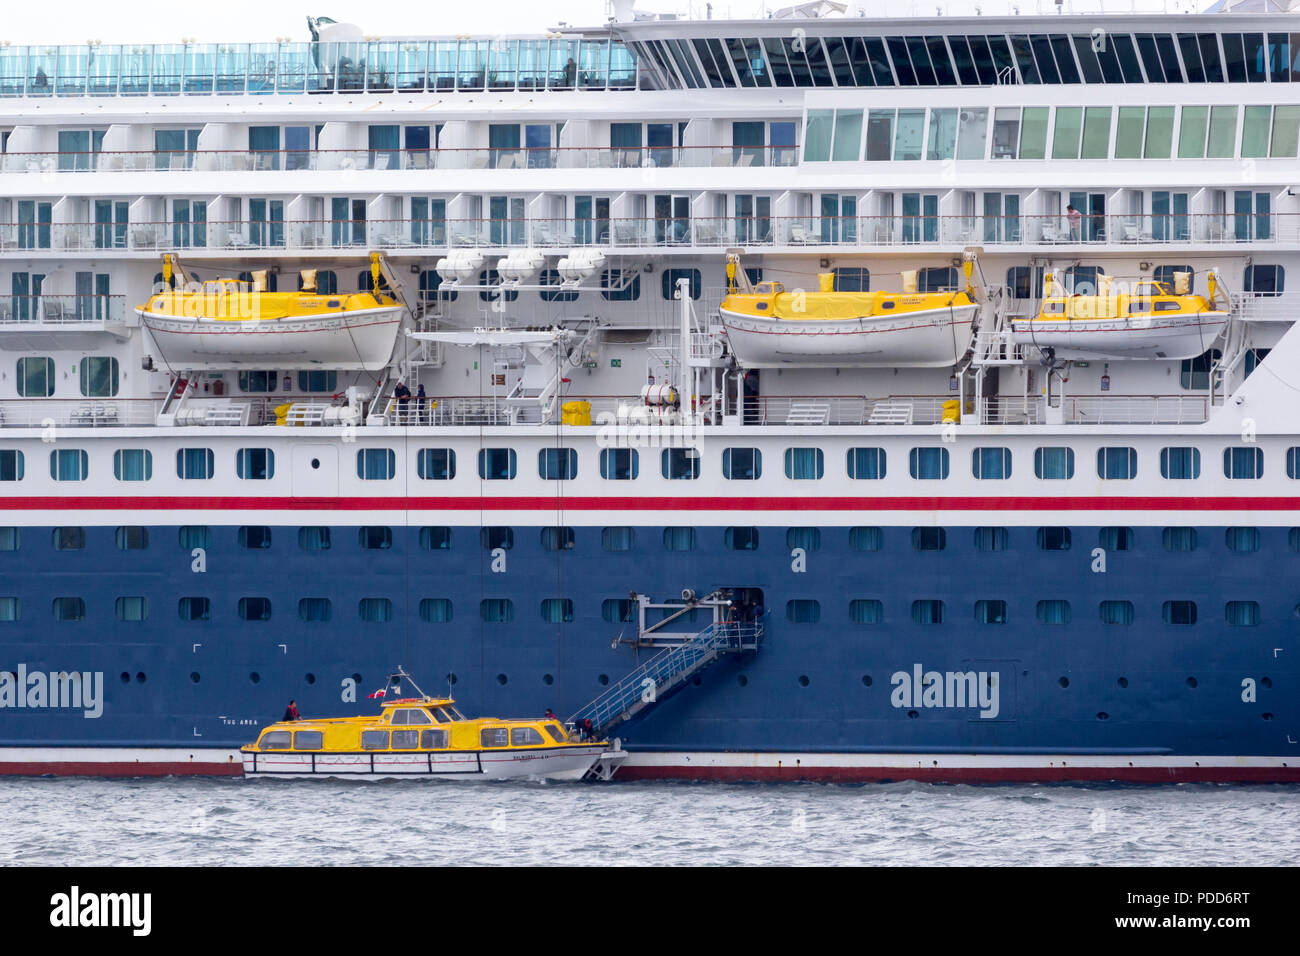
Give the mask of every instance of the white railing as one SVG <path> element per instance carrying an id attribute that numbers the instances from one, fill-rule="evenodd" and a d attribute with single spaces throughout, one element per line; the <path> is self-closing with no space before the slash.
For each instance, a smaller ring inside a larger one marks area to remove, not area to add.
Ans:
<path id="1" fill-rule="evenodd" d="M 1300 293 L 1284 293 L 1272 295 L 1256 295 L 1249 292 L 1232 293 L 1231 299 L 1233 317 L 1248 321 L 1282 321 L 1291 322 L 1300 317 Z"/>
<path id="2" fill-rule="evenodd" d="M 1209 413 L 1209 398 L 1200 396 L 1165 395 L 1161 396 L 1095 396 L 1064 399 L 1064 418 L 1066 422 L 1076 424 L 1198 424 L 1206 421 Z"/>
<path id="3" fill-rule="evenodd" d="M 43 427 L 61 426 L 82 427 L 137 426 L 154 424 L 159 401 L 147 399 L 37 400 L 0 400 L 0 427 Z"/>

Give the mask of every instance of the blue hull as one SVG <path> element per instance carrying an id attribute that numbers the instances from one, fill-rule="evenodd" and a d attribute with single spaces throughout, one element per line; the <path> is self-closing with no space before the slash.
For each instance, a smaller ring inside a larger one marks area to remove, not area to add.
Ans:
<path id="1" fill-rule="evenodd" d="M 634 651 L 610 642 L 637 626 L 604 619 L 603 602 L 636 590 L 662 601 L 688 586 L 701 593 L 719 587 L 760 588 L 766 610 L 766 639 L 760 653 L 723 659 L 688 687 L 620 729 L 629 750 L 655 752 L 1031 754 L 1298 756 L 1297 657 L 1288 645 L 1298 618 L 1291 566 L 1300 561 L 1285 528 L 1262 528 L 1257 552 L 1230 552 L 1223 528 L 1199 528 L 1196 551 L 1168 553 L 1159 527 L 1137 527 L 1128 550 L 1107 553 L 1105 572 L 1094 571 L 1098 528 L 1073 527 L 1069 551 L 1041 551 L 1034 527 L 1010 527 L 1004 551 L 977 551 L 974 528 L 948 527 L 943 551 L 915 551 L 911 528 L 884 527 L 878 551 L 854 551 L 846 527 L 824 527 L 801 572 L 783 527 L 761 527 L 755 551 L 727 550 L 722 527 L 698 528 L 696 551 L 666 552 L 663 528 L 637 527 L 629 551 L 604 551 L 601 527 L 575 527 L 572 548 L 549 552 L 537 527 L 515 527 L 513 546 L 493 557 L 475 527 L 453 527 L 449 549 L 422 549 L 419 528 L 394 528 L 391 548 L 364 550 L 355 527 L 335 526 L 329 550 L 303 551 L 295 527 L 273 527 L 269 549 L 242 548 L 236 527 L 213 527 L 204 571 L 196 573 L 174 527 L 151 527 L 145 550 L 119 551 L 113 527 L 89 527 L 81 551 L 56 551 L 50 528 L 22 528 L 20 549 L 0 554 L 2 591 L 21 600 L 18 621 L 0 622 L 0 670 L 104 672 L 102 716 L 86 717 L 86 708 L 0 706 L 0 746 L 230 748 L 245 743 L 293 697 L 306 715 L 347 715 L 369 708 L 364 695 L 382 686 L 390 669 L 401 663 L 432 693 L 449 688 L 466 712 L 508 716 L 576 710 L 635 665 Z M 996 709 L 930 685 L 930 672 L 998 679 Z M 210 598 L 210 620 L 181 621 L 177 601 L 186 595 Z M 1101 601 L 1131 601 L 1131 624 L 1102 624 Z M 1165 623 L 1166 601 L 1195 601 L 1196 623 Z M 329 621 L 302 621 L 299 599 L 330 598 Z M 245 597 L 270 599 L 270 620 L 242 620 L 238 608 Z M 1005 623 L 977 623 L 976 601 L 1005 601 Z M 1257 623 L 1229 624 L 1228 601 L 1258 604 Z M 145 620 L 119 620 L 117 598 L 145 597 Z M 54 620 L 55 600 L 82 597 L 83 620 Z M 485 621 L 482 601 L 512 601 L 512 621 Z M 450 621 L 430 621 L 446 612 L 420 611 L 425 598 L 451 600 Z M 544 620 L 543 601 L 570 598 L 572 621 L 554 606 Z M 867 614 L 851 601 L 880 601 Z"/>

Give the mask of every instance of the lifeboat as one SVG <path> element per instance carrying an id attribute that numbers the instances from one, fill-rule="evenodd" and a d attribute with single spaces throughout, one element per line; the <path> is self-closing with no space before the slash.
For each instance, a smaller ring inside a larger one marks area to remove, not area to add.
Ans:
<path id="1" fill-rule="evenodd" d="M 240 748 L 245 777 L 277 777 L 375 779 L 410 778 L 579 780 L 611 749 L 605 741 L 582 739 L 552 717 L 532 719 L 466 718 L 456 709 L 453 698 L 422 696 L 384 701 L 379 715 L 276 722 L 262 729 L 255 741 Z"/>
<path id="2" fill-rule="evenodd" d="M 729 291 L 718 308 L 732 350 L 744 366 L 864 367 L 953 366 L 970 348 L 973 322 L 979 307 L 971 290 L 952 292 L 861 292 L 835 291 L 833 274 L 819 274 L 819 291 L 787 291 L 780 282 L 763 282 L 736 292 L 732 260 L 728 262 Z"/>
<path id="3" fill-rule="evenodd" d="M 1177 290 L 1162 282 L 1145 280 L 1136 284 L 1131 294 L 1111 294 L 1109 283 L 1104 276 L 1098 295 L 1052 295 L 1055 287 L 1051 273 L 1045 277 L 1045 296 L 1037 315 L 1012 321 L 1013 342 L 1053 350 L 1059 358 L 1184 359 L 1203 355 L 1225 329 L 1231 312 L 1216 305 L 1217 285 L 1213 271 L 1208 276 L 1209 298 L 1187 293 L 1185 279 Z"/>
<path id="4" fill-rule="evenodd" d="M 403 306 L 396 298 L 378 291 L 325 295 L 316 292 L 315 270 L 304 270 L 301 292 L 266 292 L 266 271 L 254 273 L 252 283 L 229 279 L 188 284 L 178 267 L 179 288 L 155 294 L 136 310 L 151 336 L 156 354 L 168 368 L 217 369 L 244 367 L 298 368 L 321 367 L 344 370 L 379 370 L 389 365 L 402 319 Z M 378 254 L 372 255 L 372 288 L 380 289 Z M 173 261 L 169 255 L 164 260 L 164 283 L 171 283 Z"/>

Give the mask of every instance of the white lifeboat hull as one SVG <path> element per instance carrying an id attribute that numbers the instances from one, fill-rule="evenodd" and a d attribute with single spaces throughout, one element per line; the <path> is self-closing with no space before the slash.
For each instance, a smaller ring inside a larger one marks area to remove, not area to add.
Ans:
<path id="1" fill-rule="evenodd" d="M 244 775 L 248 777 L 344 778 L 368 780 L 426 778 L 453 779 L 526 779 L 581 780 L 608 748 L 602 742 L 576 747 L 487 750 L 482 751 L 341 753 L 280 751 L 242 754 Z"/>
<path id="2" fill-rule="evenodd" d="M 1043 320 L 1038 318 L 1013 321 L 1013 340 L 1016 344 L 1055 349 L 1057 358 L 1182 359 L 1197 357 L 1206 352 L 1223 331 L 1229 319 L 1228 312 L 1216 311 L 1191 314 L 1171 314 L 1105 319 Z"/>
<path id="3" fill-rule="evenodd" d="M 296 368 L 326 367 L 343 370 L 379 370 L 389 365 L 401 323 L 402 307 L 394 305 L 377 308 L 311 316 L 261 320 L 224 321 L 162 314 L 136 309 L 153 340 L 153 353 L 164 367 L 201 370 L 245 367 Z"/>
<path id="4" fill-rule="evenodd" d="M 782 366 L 825 367 L 941 367 L 954 365 L 971 347 L 972 325 L 979 306 L 971 304 L 954 307 L 844 320 L 786 320 L 747 315 L 721 309 L 720 316 L 733 351 L 742 365 L 754 367 Z"/>

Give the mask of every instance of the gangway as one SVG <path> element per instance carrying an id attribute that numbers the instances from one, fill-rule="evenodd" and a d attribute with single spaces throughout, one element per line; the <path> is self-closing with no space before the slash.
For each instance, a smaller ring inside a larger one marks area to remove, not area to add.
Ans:
<path id="1" fill-rule="evenodd" d="M 654 602 L 646 595 L 631 594 L 638 607 L 638 636 L 629 640 L 619 636 L 612 642 L 615 647 L 624 643 L 659 651 L 569 718 L 570 726 L 585 727 L 587 720 L 595 736 L 607 739 L 610 731 L 673 694 L 726 654 L 757 653 L 763 639 L 764 627 L 760 616 L 750 620 L 734 620 L 737 608 L 726 589 L 720 589 L 700 598 L 691 590 L 683 590 L 681 602 Z M 701 630 L 679 631 L 666 629 L 698 608 L 712 608 L 714 620 Z M 603 760 L 591 773 L 602 779 L 609 779 L 625 756 L 616 740 L 607 760 Z M 647 624 L 647 612 L 653 609 L 666 612 L 660 620 Z"/>

